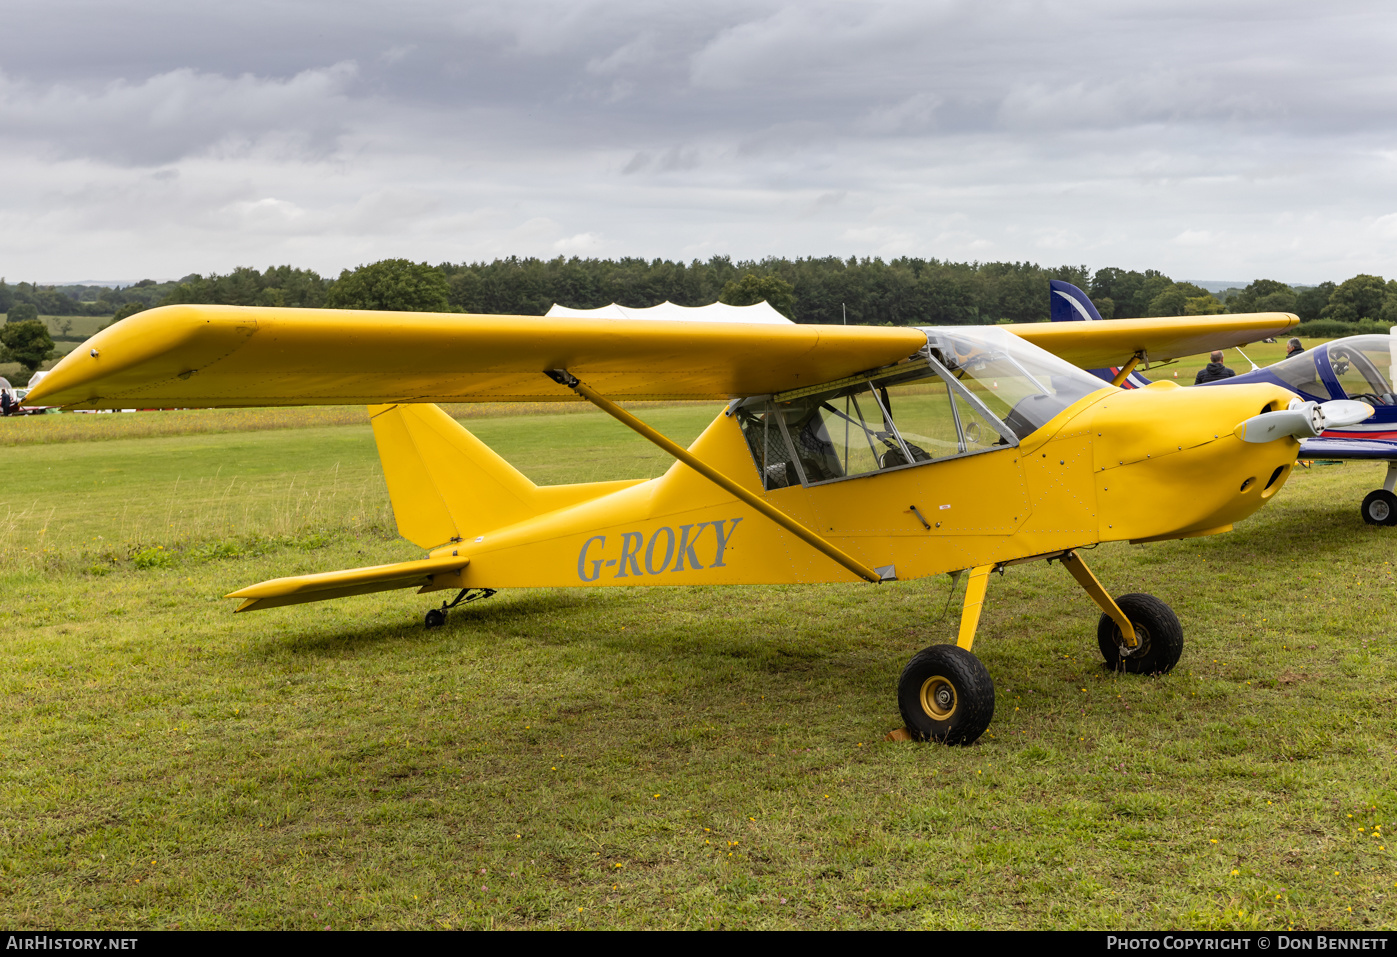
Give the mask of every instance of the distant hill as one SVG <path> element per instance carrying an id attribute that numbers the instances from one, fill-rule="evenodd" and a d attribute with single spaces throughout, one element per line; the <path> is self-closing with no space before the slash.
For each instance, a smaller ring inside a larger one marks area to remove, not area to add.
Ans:
<path id="1" fill-rule="evenodd" d="M 1219 281 L 1213 280 L 1181 280 L 1204 288 L 1209 292 L 1215 294 L 1222 292 L 1230 288 L 1243 289 L 1249 284 L 1250 280 Z"/>

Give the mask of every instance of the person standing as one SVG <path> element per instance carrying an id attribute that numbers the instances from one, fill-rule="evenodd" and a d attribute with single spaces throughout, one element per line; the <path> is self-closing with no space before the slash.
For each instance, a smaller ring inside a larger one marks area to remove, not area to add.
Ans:
<path id="1" fill-rule="evenodd" d="M 1286 358 L 1296 355 L 1305 351 L 1303 346 L 1299 338 L 1292 337 L 1288 341 L 1286 347 Z"/>
<path id="2" fill-rule="evenodd" d="M 1234 370 L 1223 365 L 1223 353 L 1219 351 L 1213 351 L 1210 356 L 1210 363 L 1203 369 L 1198 372 L 1194 384 L 1202 384 L 1232 377 L 1236 375 Z"/>

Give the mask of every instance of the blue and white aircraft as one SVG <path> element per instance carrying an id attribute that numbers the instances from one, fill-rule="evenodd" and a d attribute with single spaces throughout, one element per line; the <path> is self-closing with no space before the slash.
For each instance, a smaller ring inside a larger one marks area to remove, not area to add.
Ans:
<path id="1" fill-rule="evenodd" d="M 1374 407 L 1373 415 L 1358 424 L 1324 428 L 1319 436 L 1302 440 L 1299 459 L 1387 461 L 1388 465 L 1383 487 L 1367 494 L 1360 509 L 1365 522 L 1372 525 L 1397 526 L 1397 391 L 1393 385 L 1397 362 L 1397 326 L 1391 335 L 1360 335 L 1333 340 L 1261 369 L 1205 384 L 1205 388 L 1220 385 L 1264 382 L 1281 384 L 1307 399 L 1322 402 L 1338 399 L 1358 400 Z"/>
<path id="2" fill-rule="evenodd" d="M 1388 466 L 1383 487 L 1367 494 L 1360 509 L 1365 522 L 1372 525 L 1397 526 L 1397 388 L 1397 326 L 1389 336 L 1367 335 L 1336 339 L 1264 368 L 1202 385 L 1208 387 L 1261 382 L 1279 384 L 1299 394 L 1305 401 L 1322 403 L 1338 400 L 1357 400 L 1373 408 L 1373 414 L 1357 424 L 1326 426 L 1322 416 L 1315 420 L 1315 437 L 1302 439 L 1299 459 L 1387 461 Z M 1101 320 L 1099 313 L 1084 292 L 1070 283 L 1051 279 L 1051 320 Z M 1126 389 L 1148 385 L 1150 381 L 1132 371 L 1120 385 Z M 1102 379 L 1115 382 L 1121 371 L 1117 368 L 1089 370 Z M 1296 415 L 1314 414 L 1297 409 Z"/>

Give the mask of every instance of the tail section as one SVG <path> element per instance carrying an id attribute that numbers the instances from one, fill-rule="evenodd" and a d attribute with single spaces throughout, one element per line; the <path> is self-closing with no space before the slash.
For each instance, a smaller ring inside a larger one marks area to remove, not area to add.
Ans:
<path id="1" fill-rule="evenodd" d="M 1102 318 L 1092 301 L 1081 289 L 1070 283 L 1059 280 L 1050 280 L 1050 317 L 1052 321 L 1101 320 Z"/>
<path id="2" fill-rule="evenodd" d="M 1100 321 L 1102 317 L 1094 304 L 1085 292 L 1071 283 L 1059 280 L 1050 280 L 1050 317 L 1052 321 Z M 1149 385 L 1151 381 L 1132 371 L 1122 383 L 1122 388 L 1137 388 Z M 1098 369 L 1086 370 L 1109 383 L 1119 374 L 1120 366 Z"/>
<path id="3" fill-rule="evenodd" d="M 637 484 L 629 481 L 542 487 L 536 485 L 434 404 L 369 406 L 373 430 L 400 535 L 425 549 L 455 540 L 467 540 L 532 517 Z"/>

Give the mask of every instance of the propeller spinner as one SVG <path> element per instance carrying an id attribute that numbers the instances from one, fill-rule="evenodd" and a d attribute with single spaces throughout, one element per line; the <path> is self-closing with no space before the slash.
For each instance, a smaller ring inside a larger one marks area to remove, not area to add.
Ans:
<path id="1" fill-rule="evenodd" d="M 1333 400 L 1320 403 L 1296 398 L 1291 401 L 1285 410 L 1261 413 L 1246 420 L 1237 426 L 1233 433 L 1244 441 L 1251 443 L 1265 443 L 1287 436 L 1299 439 L 1318 437 L 1325 429 L 1354 425 L 1370 417 L 1374 411 L 1368 404 L 1355 400 Z"/>

